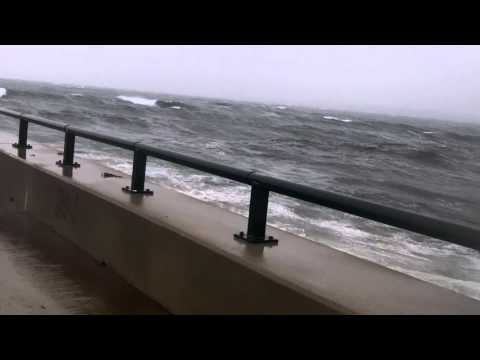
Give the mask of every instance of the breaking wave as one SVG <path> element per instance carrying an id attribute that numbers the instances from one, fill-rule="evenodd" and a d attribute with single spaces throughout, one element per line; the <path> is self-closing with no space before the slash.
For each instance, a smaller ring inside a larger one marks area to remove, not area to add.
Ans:
<path id="1" fill-rule="evenodd" d="M 348 123 L 353 121 L 349 119 L 343 119 L 333 116 L 323 116 L 324 119 L 331 120 L 335 120 L 344 122 Z"/>
<path id="2" fill-rule="evenodd" d="M 150 99 L 141 97 L 129 96 L 117 96 L 117 98 L 123 101 L 129 102 L 137 105 L 150 106 L 155 106 L 157 100 L 155 99 Z"/>

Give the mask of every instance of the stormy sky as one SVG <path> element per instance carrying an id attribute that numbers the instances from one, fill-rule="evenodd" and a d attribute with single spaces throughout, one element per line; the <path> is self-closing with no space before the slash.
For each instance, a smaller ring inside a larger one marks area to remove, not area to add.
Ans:
<path id="1" fill-rule="evenodd" d="M 12 78 L 132 89 L 167 93 L 304 105 L 322 108 L 369 111 L 398 114 L 447 117 L 451 119 L 480 121 L 480 46 L 302 46 L 206 46 L 202 45 L 190 46 L 44 46 L 4 46 L 0 47 L 0 78 Z"/>

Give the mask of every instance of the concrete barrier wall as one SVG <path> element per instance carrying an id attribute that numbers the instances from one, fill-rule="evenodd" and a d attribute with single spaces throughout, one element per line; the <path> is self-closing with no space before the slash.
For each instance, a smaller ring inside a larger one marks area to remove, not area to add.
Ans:
<path id="1" fill-rule="evenodd" d="M 28 168 L 24 166 L 19 166 L 18 161 L 13 161 L 4 155 L 0 154 L 2 160 L 0 163 L 0 194 L 1 192 L 0 200 L 0 216 L 6 213 L 12 213 L 25 210 L 26 206 L 26 202 L 25 200 L 27 184 L 26 184 L 28 176 L 27 175 Z M 16 179 L 12 178 L 16 175 Z"/>
<path id="2" fill-rule="evenodd" d="M 31 177 L 29 206 L 28 210 L 56 229 L 60 234 L 71 240 L 97 258 L 111 266 L 129 282 L 151 296 L 173 313 L 233 313 L 332 312 L 308 299 L 255 273 L 193 241 L 187 236 L 158 225 L 121 207 L 106 201 L 82 189 L 74 188 L 69 184 L 40 172 L 34 172 Z"/>
<path id="3" fill-rule="evenodd" d="M 194 242 L 185 235 L 160 226 L 149 220 L 70 183 L 16 159 L 0 154 L 2 198 L 0 208 L 5 212 L 27 211 L 36 218 L 49 225 L 62 236 L 72 241 L 99 261 L 104 262 L 130 283 L 156 300 L 173 313 L 188 314 L 330 313 L 334 311 L 264 277 Z M 28 195 L 28 207 L 25 199 Z"/>
<path id="4" fill-rule="evenodd" d="M 281 241 L 277 248 L 266 248 L 238 243 L 233 240 L 233 233 L 246 228 L 245 218 L 159 187 L 149 186 L 155 190 L 155 196 L 146 198 L 124 193 L 119 189 L 130 182 L 128 178 L 103 179 L 100 175 L 103 169 L 97 164 L 82 161 L 82 167 L 71 174 L 62 174 L 62 169 L 53 165 L 58 158 L 54 151 L 36 144 L 27 160 L 20 159 L 10 147 L 2 145 L 0 153 L 0 213 L 25 211 L 77 245 L 99 261 L 103 261 L 123 278 L 175 314 L 325 314 L 344 313 L 355 314 L 480 313 L 480 303 L 466 297 L 298 237 L 273 229 L 268 230 Z"/>

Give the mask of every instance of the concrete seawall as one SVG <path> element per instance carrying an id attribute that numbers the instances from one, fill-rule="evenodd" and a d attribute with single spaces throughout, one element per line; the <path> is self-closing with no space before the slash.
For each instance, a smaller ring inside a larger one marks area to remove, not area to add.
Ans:
<path id="1" fill-rule="evenodd" d="M 106 170 L 94 162 L 80 160 L 81 167 L 68 173 L 54 163 L 61 158 L 53 149 L 37 144 L 21 159 L 11 144 L 16 140 L 11 136 L 1 133 L 0 158 L 0 217 L 23 213 L 50 228 L 65 240 L 71 242 L 98 261 L 103 262 L 122 278 L 174 314 L 467 314 L 480 313 L 480 302 L 305 239 L 271 228 L 268 232 L 280 240 L 279 246 L 272 248 L 239 243 L 233 240 L 233 234 L 247 228 L 245 218 L 161 187 L 149 185 L 156 193 L 152 198 L 122 193 L 121 187 L 129 184 L 130 178 L 102 178 L 101 173 Z"/>

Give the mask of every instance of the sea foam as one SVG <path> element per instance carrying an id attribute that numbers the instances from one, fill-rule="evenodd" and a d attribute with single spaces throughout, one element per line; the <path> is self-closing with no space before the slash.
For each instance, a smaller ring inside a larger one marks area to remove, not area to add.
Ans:
<path id="1" fill-rule="evenodd" d="M 336 120 L 348 123 L 353 121 L 349 119 L 343 119 L 333 116 L 323 116 L 323 118 L 330 120 Z"/>
<path id="2" fill-rule="evenodd" d="M 155 99 L 149 99 L 140 97 L 126 96 L 117 96 L 118 99 L 135 104 L 139 105 L 150 106 L 155 106 L 157 100 Z"/>

